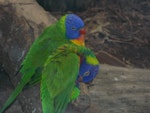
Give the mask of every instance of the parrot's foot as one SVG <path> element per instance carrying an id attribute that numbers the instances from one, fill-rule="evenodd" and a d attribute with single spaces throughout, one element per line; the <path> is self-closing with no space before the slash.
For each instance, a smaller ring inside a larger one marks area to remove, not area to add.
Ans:
<path id="1" fill-rule="evenodd" d="M 76 100 L 72 102 L 71 106 L 73 107 L 71 108 L 82 113 L 86 111 L 90 106 L 91 104 L 91 100 L 89 96 L 85 94 L 81 94 Z"/>

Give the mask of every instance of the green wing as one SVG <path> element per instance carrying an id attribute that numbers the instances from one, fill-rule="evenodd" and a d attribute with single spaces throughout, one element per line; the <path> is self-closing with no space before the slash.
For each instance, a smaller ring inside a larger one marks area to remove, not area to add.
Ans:
<path id="1" fill-rule="evenodd" d="M 42 105 L 43 113 L 63 113 L 69 101 L 73 88 L 74 88 L 76 79 L 78 74 L 79 68 L 79 60 L 78 56 L 74 53 L 64 52 L 59 52 L 49 57 L 44 67 L 42 75 L 41 88 L 41 93 Z"/>
<path id="2" fill-rule="evenodd" d="M 43 32 L 35 41 L 31 47 L 22 64 L 22 69 L 20 71 L 23 75 L 25 74 L 30 75 L 29 78 L 30 78 L 28 86 L 33 85 L 39 82 L 40 82 L 42 69 L 45 62 L 49 55 L 50 55 L 60 46 L 64 44 L 70 43 L 69 40 L 66 39 L 65 28 L 65 16 L 61 18 L 57 23 L 46 28 Z"/>
<path id="3" fill-rule="evenodd" d="M 61 30 L 61 20 L 55 24 L 45 29 L 42 34 L 38 37 L 32 45 L 24 60 L 22 64 L 22 68 L 21 68 L 20 72 L 22 75 L 21 81 L 19 83 L 16 88 L 12 93 L 0 111 L 0 113 L 1 113 L 13 102 L 23 89 L 26 84 L 29 83 L 29 85 L 31 85 L 35 84 L 40 81 L 41 77 L 42 68 L 43 68 L 45 62 L 49 55 L 51 55 L 55 49 L 65 43 L 68 43 L 68 40 L 66 40 L 65 35 L 64 30 L 64 32 L 60 32 Z"/>

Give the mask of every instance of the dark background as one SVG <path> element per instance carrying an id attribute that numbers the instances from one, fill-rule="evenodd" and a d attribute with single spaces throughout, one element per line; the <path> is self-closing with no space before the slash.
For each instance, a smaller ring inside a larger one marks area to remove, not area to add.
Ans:
<path id="1" fill-rule="evenodd" d="M 85 0 L 37 0 L 40 5 L 44 7 L 45 10 L 49 11 L 54 15 L 59 18 L 60 16 L 69 12 L 72 12 L 77 14 L 82 17 L 85 22 L 86 26 L 88 30 L 86 41 L 87 46 L 91 47 L 98 55 L 101 62 L 110 64 L 122 66 L 123 63 L 126 65 L 143 68 L 150 68 L 150 12 L 150 1 L 146 0 Z M 88 33 L 99 26 L 103 26 L 101 31 L 98 30 L 93 33 Z M 119 63 L 110 61 L 115 59 L 111 57 L 114 57 L 118 59 L 118 60 L 122 62 L 120 65 Z M 112 56 L 106 59 L 102 56 L 108 56 L 112 55 Z M 98 24 L 100 20 L 103 23 L 103 24 Z M 109 25 L 102 25 L 105 24 L 105 23 L 109 23 Z M 102 52 L 105 50 L 106 54 Z"/>

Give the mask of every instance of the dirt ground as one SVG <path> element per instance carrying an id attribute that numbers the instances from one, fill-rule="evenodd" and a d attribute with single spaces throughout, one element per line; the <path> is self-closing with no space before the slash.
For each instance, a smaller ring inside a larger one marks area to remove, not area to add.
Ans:
<path id="1" fill-rule="evenodd" d="M 81 95 L 81 98 L 80 98 L 77 106 L 70 105 L 67 110 L 66 113 L 92 113 L 90 112 L 97 113 L 150 113 L 150 82 L 150 78 L 149 76 L 150 70 L 144 69 L 126 68 L 110 66 L 111 65 L 101 65 L 100 68 L 100 72 L 96 78 L 93 82 L 93 85 L 89 86 L 89 96 L 85 95 Z M 32 113 L 41 113 L 41 107 L 39 93 L 39 86 L 35 86 L 35 87 L 28 89 L 25 90 L 24 93 L 28 93 L 28 97 L 23 97 L 23 94 L 18 98 L 16 102 L 12 104 L 12 106 L 4 113 Z M 12 90 L 12 87 L 6 75 L 1 70 L 0 77 L 0 78 L 4 78 L 0 80 L 0 97 L 4 97 L 0 99 L 0 108 L 2 105 L 6 100 L 8 96 Z M 24 103 L 21 103 L 20 99 L 24 99 Z M 30 112 L 28 111 L 30 108 Z"/>

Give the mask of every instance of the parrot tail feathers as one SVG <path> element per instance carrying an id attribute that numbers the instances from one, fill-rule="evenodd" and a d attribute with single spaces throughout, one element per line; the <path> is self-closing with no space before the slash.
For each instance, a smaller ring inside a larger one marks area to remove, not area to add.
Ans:
<path id="1" fill-rule="evenodd" d="M 55 113 L 64 113 L 67 106 L 69 102 L 70 95 L 67 95 L 69 94 L 65 91 L 64 91 L 61 93 L 56 97 L 55 97 L 54 101 L 55 99 L 54 103 L 55 109 Z"/>
<path id="2" fill-rule="evenodd" d="M 13 103 L 16 98 L 20 93 L 25 85 L 24 83 L 22 83 L 18 84 L 18 86 L 16 88 L 9 97 L 5 104 L 3 106 L 1 110 L 0 109 L 0 113 L 2 113 Z"/>
<path id="3" fill-rule="evenodd" d="M 42 82 L 44 81 L 41 81 L 40 94 L 41 94 L 42 108 L 43 113 L 55 113 L 54 110 L 54 98 L 51 94 L 50 96 L 50 93 L 46 84 L 44 83 Z"/>
<path id="4" fill-rule="evenodd" d="M 18 85 L 17 85 L 15 89 L 11 94 L 3 106 L 1 110 L 0 108 L 0 113 L 2 113 L 14 102 L 16 98 L 20 93 L 23 89 L 25 85 L 29 82 L 32 75 L 31 74 L 29 75 L 30 74 L 26 75 L 24 72 L 24 74 L 21 79 L 21 80 Z M 33 71 L 32 69 L 31 71 Z"/>
<path id="5" fill-rule="evenodd" d="M 16 88 L 12 93 L 6 102 L 3 106 L 3 107 L 0 111 L 0 113 L 3 113 L 14 101 L 21 91 L 22 91 L 23 87 L 22 85 L 17 87 Z"/>
<path id="6" fill-rule="evenodd" d="M 54 99 L 50 97 L 50 95 L 45 95 L 45 94 L 42 94 L 42 97 L 45 98 L 45 99 L 42 99 L 42 111 L 43 111 L 43 113 L 56 113 L 54 112 Z M 48 99 L 46 100 L 46 99 Z M 45 97 L 44 97 L 45 96 Z M 46 97 L 47 96 L 47 97 Z"/>

